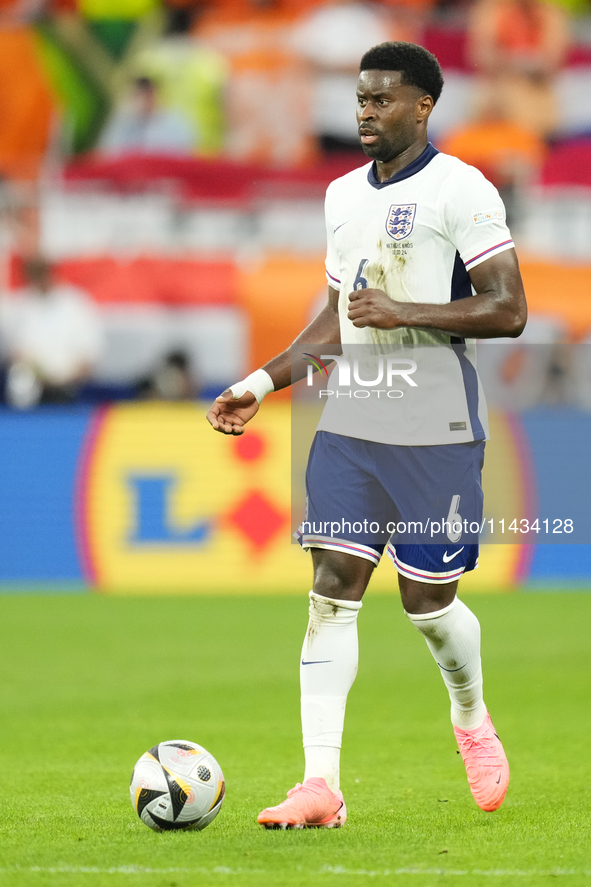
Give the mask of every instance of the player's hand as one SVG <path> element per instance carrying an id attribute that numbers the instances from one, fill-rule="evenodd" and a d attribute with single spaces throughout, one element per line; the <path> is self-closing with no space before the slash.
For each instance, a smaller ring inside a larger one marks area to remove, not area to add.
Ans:
<path id="1" fill-rule="evenodd" d="M 369 288 L 357 290 L 349 294 L 348 318 L 352 321 L 354 326 L 359 328 L 368 327 L 383 329 L 390 329 L 403 325 L 399 318 L 399 311 L 403 303 L 394 302 L 383 290 Z"/>
<path id="2" fill-rule="evenodd" d="M 207 414 L 206 418 L 215 430 L 225 434 L 239 435 L 243 433 L 245 424 L 255 415 L 259 408 L 259 404 L 252 392 L 246 391 L 239 399 L 234 399 L 231 389 L 226 389 L 221 395 L 217 397 Z"/>

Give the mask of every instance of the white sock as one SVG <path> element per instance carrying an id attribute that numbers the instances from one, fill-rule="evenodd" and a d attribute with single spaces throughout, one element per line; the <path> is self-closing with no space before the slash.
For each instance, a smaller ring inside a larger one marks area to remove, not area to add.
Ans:
<path id="1" fill-rule="evenodd" d="M 347 696 L 357 674 L 358 656 L 357 618 L 362 602 L 336 600 L 310 592 L 309 623 L 302 650 L 300 670 L 301 688 L 301 710 L 305 764 L 304 780 L 314 777 L 323 777 L 334 792 L 339 789 L 339 772 L 340 752 Z"/>
<path id="2" fill-rule="evenodd" d="M 406 613 L 409 619 L 423 635 L 432 654 L 440 668 L 442 676 L 450 695 L 452 724 L 466 730 L 474 729 L 480 725 L 486 716 L 487 710 L 483 700 L 481 663 L 480 654 L 480 626 L 477 618 L 462 601 L 457 598 L 448 606 L 438 611 L 420 615 Z"/>

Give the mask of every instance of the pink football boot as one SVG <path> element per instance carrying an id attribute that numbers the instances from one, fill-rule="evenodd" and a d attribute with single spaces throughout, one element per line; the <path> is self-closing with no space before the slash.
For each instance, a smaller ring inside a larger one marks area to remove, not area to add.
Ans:
<path id="1" fill-rule="evenodd" d="M 338 791 L 334 792 L 330 790 L 325 780 L 319 776 L 307 780 L 302 784 L 298 784 L 287 793 L 287 800 L 274 807 L 267 808 L 260 813 L 257 820 L 263 827 L 270 829 L 300 829 L 313 827 L 324 828 L 339 828 L 346 822 L 346 809 L 342 793 Z"/>
<path id="2" fill-rule="evenodd" d="M 465 766 L 471 791 L 478 806 L 483 810 L 489 812 L 496 810 L 502 803 L 506 794 L 509 782 L 509 765 L 501 741 L 496 733 L 488 712 L 486 718 L 480 726 L 472 730 L 464 730 L 454 726 L 454 731 Z"/>

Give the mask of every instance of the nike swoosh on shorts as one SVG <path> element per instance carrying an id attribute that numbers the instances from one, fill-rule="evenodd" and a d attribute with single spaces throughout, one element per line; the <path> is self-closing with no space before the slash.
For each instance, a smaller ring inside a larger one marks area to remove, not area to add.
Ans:
<path id="1" fill-rule="evenodd" d="M 462 546 L 461 548 L 452 554 L 448 556 L 447 551 L 443 555 L 442 559 L 444 563 L 447 563 L 454 559 L 461 551 L 463 551 L 465 546 Z"/>

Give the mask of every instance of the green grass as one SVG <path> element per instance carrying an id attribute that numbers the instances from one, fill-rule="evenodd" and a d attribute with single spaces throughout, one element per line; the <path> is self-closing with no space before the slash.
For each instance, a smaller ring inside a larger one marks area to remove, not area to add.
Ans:
<path id="1" fill-rule="evenodd" d="M 482 623 L 486 697 L 512 764 L 512 783 L 504 806 L 494 814 L 481 813 L 472 801 L 448 719 L 448 701 L 442 682 L 420 635 L 404 619 L 398 598 L 369 595 L 360 617 L 361 668 L 349 702 L 343 755 L 342 784 L 350 816 L 344 830 L 266 833 L 255 824 L 258 810 L 281 799 L 302 774 L 298 702 L 298 658 L 306 621 L 306 597 L 262 598 L 221 597 L 141 598 L 86 596 L 0 596 L 0 710 L 1 722 L 0 885 L 30 885 L 184 887 L 190 885 L 287 885 L 465 885 L 591 884 L 590 654 L 591 594 L 473 595 L 468 601 Z M 183 737 L 201 743 L 217 756 L 227 776 L 227 797 L 220 815 L 205 832 L 154 834 L 139 821 L 129 801 L 128 783 L 133 764 L 142 752 L 160 740 Z"/>

